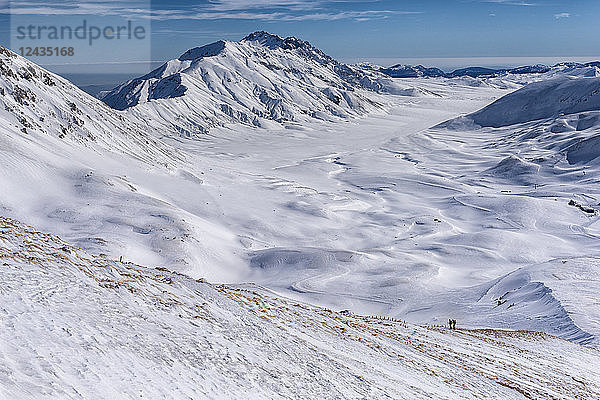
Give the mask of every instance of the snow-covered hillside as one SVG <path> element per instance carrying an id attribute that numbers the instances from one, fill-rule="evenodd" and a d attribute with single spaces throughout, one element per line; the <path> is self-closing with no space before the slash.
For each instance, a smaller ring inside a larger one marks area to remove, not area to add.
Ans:
<path id="1" fill-rule="evenodd" d="M 239 286 L 213 285 L 158 268 L 154 269 L 90 255 L 50 234 L 39 232 L 14 220 L 0 217 L 0 396 L 12 399 L 92 398 L 97 399 L 172 398 L 321 398 L 469 399 L 480 397 L 497 399 L 548 398 L 595 398 L 600 396 L 600 379 L 595 369 L 600 361 L 600 352 L 539 333 L 519 331 L 470 330 L 420 326 L 315 307 L 273 295 L 265 289 L 250 285 Z"/>
<path id="2" fill-rule="evenodd" d="M 385 100 L 374 93 L 422 95 L 413 87 L 394 81 L 381 73 L 339 63 L 309 43 L 293 37 L 284 38 L 264 32 L 254 32 L 238 42 L 221 41 L 189 50 L 178 58 L 167 62 L 159 68 L 146 75 L 128 82 L 103 95 L 102 100 L 112 107 L 121 110 L 130 109 L 130 113 L 159 126 L 165 126 L 185 136 L 191 136 L 208 131 L 212 127 L 232 123 L 261 127 L 272 127 L 282 123 L 299 123 L 308 119 L 339 120 L 381 109 Z"/>
<path id="3" fill-rule="evenodd" d="M 159 140 L 141 124 L 110 108 L 98 100 L 88 95 L 66 80 L 45 70 L 10 51 L 0 46 L 0 124 L 3 128 L 1 132 L 5 137 L 12 135 L 20 135 L 42 143 L 49 147 L 63 146 L 57 142 L 64 141 L 66 146 L 76 144 L 96 149 L 102 149 L 125 154 L 152 164 L 173 165 L 176 159 L 180 158 L 177 151 Z"/>
<path id="4" fill-rule="evenodd" d="M 443 123 L 439 126 L 454 129 L 470 129 L 478 127 L 507 128 L 519 132 L 510 142 L 516 147 L 520 147 L 519 152 L 532 147 L 533 142 L 540 147 L 554 150 L 555 154 L 565 154 L 569 163 L 574 164 L 589 163 L 600 157 L 600 78 L 583 76 L 578 78 L 568 75 L 534 82 L 497 100 L 493 103 L 472 114 Z M 510 170 L 510 174 L 517 175 L 515 170 Z"/>
<path id="5" fill-rule="evenodd" d="M 486 127 L 499 127 L 554 117 L 561 115 L 600 110 L 600 78 L 579 78 L 563 77 L 533 83 L 500 99 L 470 116 L 476 124 Z"/>
<path id="6" fill-rule="evenodd" d="M 485 294 L 475 302 L 498 301 L 494 307 L 498 320 L 510 327 L 518 319 L 521 327 L 538 325 L 540 312 L 563 337 L 584 343 L 597 341 L 600 330 L 600 317 L 596 293 L 600 288 L 596 271 L 598 263 L 598 206 L 599 202 L 598 181 L 600 149 L 600 78 L 564 76 L 533 83 L 503 97 L 477 112 L 445 122 L 425 132 L 420 140 L 426 147 L 435 144 L 435 152 L 427 151 L 431 157 L 457 158 L 465 162 L 459 180 L 477 187 L 477 195 L 460 199 L 482 217 L 489 215 L 506 224 L 505 231 L 529 231 L 528 236 L 515 238 L 516 246 L 522 246 L 537 234 L 537 251 L 544 251 L 543 241 L 555 241 L 556 249 L 563 248 L 544 260 L 526 265 L 481 287 Z M 518 258 L 526 255 L 522 249 L 514 253 Z M 570 242 L 574 250 L 566 250 L 564 245 Z M 423 164 L 432 164 L 431 160 L 423 159 Z M 489 235 L 493 230 L 487 229 L 485 234 Z"/>
<path id="7" fill-rule="evenodd" d="M 0 259 L 0 340 L 0 393 L 6 397 L 173 397 L 462 398 L 593 398 L 598 396 L 597 364 L 600 323 L 598 264 L 600 259 L 600 109 L 597 99 L 598 79 L 569 71 L 477 77 L 391 79 L 368 67 L 342 65 L 305 42 L 258 32 L 239 42 L 222 42 L 191 50 L 146 77 L 125 84 L 111 94 L 117 111 L 78 90 L 68 82 L 5 50 L 0 57 Z M 438 328 L 451 318 L 458 320 L 459 332 Z M 35 232 L 24 223 L 61 237 Z"/>
<path id="8" fill-rule="evenodd" d="M 109 253 L 116 257 L 122 255 L 151 264 L 167 263 L 181 270 L 192 264 L 194 269 L 204 269 L 203 276 L 215 277 L 209 270 L 215 265 L 221 265 L 225 276 L 236 276 L 243 265 L 231 249 L 237 247 L 235 236 L 224 227 L 206 221 L 201 215 L 218 211 L 207 206 L 213 199 L 202 190 L 202 167 L 195 166 L 196 174 L 190 172 L 183 152 L 160 138 L 167 133 L 153 130 L 142 121 L 110 108 L 100 101 L 83 92 L 66 80 L 50 73 L 8 50 L 0 49 L 0 213 L 23 219 L 44 229 L 61 235 L 75 244 L 98 253 Z"/>

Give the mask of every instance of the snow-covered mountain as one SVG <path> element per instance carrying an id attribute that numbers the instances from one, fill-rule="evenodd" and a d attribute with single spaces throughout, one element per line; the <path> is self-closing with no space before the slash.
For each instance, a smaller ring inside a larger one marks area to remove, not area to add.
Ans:
<path id="1" fill-rule="evenodd" d="M 125 83 L 102 96 L 102 100 L 117 110 L 131 109 L 132 113 L 154 124 L 169 126 L 187 136 L 208 131 L 211 127 L 232 123 L 239 123 L 260 127 L 267 127 L 282 123 L 297 123 L 311 119 L 331 120 L 344 119 L 380 109 L 386 99 L 373 95 L 379 93 L 420 95 L 414 88 L 394 81 L 382 73 L 340 63 L 305 41 L 292 37 L 284 38 L 261 31 L 249 35 L 239 42 L 221 41 L 189 50 L 177 59 L 169 61 L 149 74 Z"/>
<path id="2" fill-rule="evenodd" d="M 563 77 L 533 83 L 500 99 L 479 111 L 470 115 L 475 123 L 484 127 L 499 127 L 554 117 L 561 115 L 600 110 L 600 78 L 579 78 Z"/>
<path id="3" fill-rule="evenodd" d="M 151 264 L 167 263 L 185 270 L 185 265 L 226 265 L 231 255 L 217 256 L 218 262 L 207 261 L 221 249 L 232 245 L 226 230 L 203 219 L 198 211 L 192 217 L 186 210 L 188 206 L 178 206 L 179 199 L 192 195 L 197 202 L 204 196 L 202 189 L 202 166 L 195 174 L 190 172 L 184 153 L 160 138 L 167 133 L 156 131 L 142 121 L 112 108 L 85 93 L 66 80 L 45 70 L 8 50 L 0 47 L 0 213 L 33 223 L 50 232 L 61 235 L 73 243 L 96 253 L 129 253 L 136 261 L 140 258 Z M 210 277 L 211 273 L 205 270 L 203 276 Z M 172 239 L 179 234 L 177 242 Z"/>
<path id="4" fill-rule="evenodd" d="M 556 156 L 565 155 L 568 162 L 572 164 L 592 162 L 600 156 L 600 77 L 574 77 L 570 75 L 534 82 L 501 98 L 480 110 L 467 116 L 452 120 L 440 125 L 454 129 L 481 127 L 515 129 L 520 133 L 514 141 L 517 146 L 530 148 L 534 142 L 538 146 L 554 150 Z"/>
<path id="5" fill-rule="evenodd" d="M 371 66 L 370 69 L 378 71 L 394 78 L 435 77 L 444 77 L 448 78 L 469 77 L 475 78 L 484 77 L 512 77 L 515 75 L 536 75 L 547 74 L 548 76 L 557 75 L 596 76 L 600 76 L 600 62 L 596 61 L 587 63 L 574 63 L 572 62 L 560 63 L 550 66 L 542 64 L 528 65 L 512 68 L 491 68 L 472 66 L 457 69 L 451 72 L 446 73 L 438 68 L 419 65 L 414 66 L 399 64 L 389 67 Z"/>
<path id="6" fill-rule="evenodd" d="M 0 377 L 0 393 L 8 398 L 71 397 L 199 397 L 438 398 L 596 398 L 599 383 L 594 372 L 599 334 L 600 188 L 600 110 L 595 66 L 499 76 L 394 80 L 369 67 L 342 65 L 304 41 L 257 32 L 238 42 L 221 42 L 190 50 L 143 79 L 131 81 L 112 93 L 117 111 L 90 97 L 66 81 L 3 49 L 0 56 L 0 299 Z M 442 328 L 450 317 L 459 320 L 459 331 Z M 182 140 L 176 135 L 190 135 L 214 129 L 197 140 Z"/>
<path id="7" fill-rule="evenodd" d="M 481 76 L 489 76 L 504 72 L 504 70 L 498 70 L 482 67 L 467 67 L 465 68 L 458 69 L 446 75 L 449 77 L 459 77 L 468 76 L 474 78 Z"/>

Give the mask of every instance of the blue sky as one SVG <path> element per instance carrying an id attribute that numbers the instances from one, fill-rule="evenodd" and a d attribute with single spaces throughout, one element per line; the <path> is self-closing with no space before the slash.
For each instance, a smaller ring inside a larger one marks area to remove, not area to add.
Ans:
<path id="1" fill-rule="evenodd" d="M 68 14 L 115 16 L 135 18 L 148 18 L 147 11 L 151 7 L 151 57 L 154 62 L 174 58 L 189 48 L 221 39 L 238 40 L 251 31 L 265 30 L 285 36 L 292 35 L 308 40 L 334 57 L 345 61 L 370 60 L 384 64 L 399 60 L 430 61 L 429 65 L 439 59 L 481 59 L 483 65 L 486 57 L 500 64 L 509 60 L 539 60 L 580 58 L 595 59 L 600 57 L 600 1 L 596 0 L 394 0 L 244 0 L 174 1 L 156 0 L 151 2 L 142 0 L 114 1 L 12 1 L 0 0 L 0 43 L 10 45 L 8 22 L 11 3 L 13 13 L 25 19 L 29 15 L 57 14 L 59 18 L 67 18 Z M 122 48 L 118 56 L 126 62 L 138 61 L 133 53 Z"/>

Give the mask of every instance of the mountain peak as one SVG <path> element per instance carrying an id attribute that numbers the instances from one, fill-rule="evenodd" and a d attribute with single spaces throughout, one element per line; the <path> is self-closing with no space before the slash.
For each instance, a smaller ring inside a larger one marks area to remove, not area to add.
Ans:
<path id="1" fill-rule="evenodd" d="M 156 126 L 172 125 L 173 121 L 164 119 L 162 110 L 167 109 L 185 117 L 177 121 L 178 131 L 187 136 L 208 132 L 210 128 L 232 122 L 238 122 L 252 126 L 271 126 L 275 123 L 297 122 L 309 118 L 332 120 L 349 118 L 379 108 L 380 104 L 370 99 L 368 92 L 404 91 L 383 74 L 339 63 L 306 41 L 293 37 L 284 38 L 264 31 L 257 31 L 236 42 L 222 40 L 211 44 L 190 49 L 175 60 L 168 61 L 150 73 L 123 84 L 104 94 L 101 99 L 112 108 L 123 110 L 142 104 L 150 103 L 141 112 L 147 120 L 149 114 L 154 114 Z"/>
<path id="2" fill-rule="evenodd" d="M 200 47 L 196 47 L 191 49 L 187 51 L 179 57 L 179 61 L 195 60 L 201 58 L 208 57 L 212 57 L 222 53 L 226 46 L 226 42 L 222 40 L 206 45 Z"/>
<path id="3" fill-rule="evenodd" d="M 247 42 L 261 45 L 271 50 L 279 49 L 288 50 L 295 50 L 303 56 L 307 58 L 315 60 L 322 63 L 331 63 L 336 64 L 337 62 L 332 58 L 319 49 L 315 47 L 307 41 L 302 40 L 292 36 L 285 39 L 277 35 L 269 33 L 265 31 L 257 31 L 250 34 L 241 40 L 241 42 Z"/>
<path id="4" fill-rule="evenodd" d="M 277 35 L 264 31 L 257 31 L 248 35 L 241 40 L 243 42 L 257 42 L 262 45 L 269 48 L 273 49 L 278 48 L 283 46 L 285 39 Z"/>

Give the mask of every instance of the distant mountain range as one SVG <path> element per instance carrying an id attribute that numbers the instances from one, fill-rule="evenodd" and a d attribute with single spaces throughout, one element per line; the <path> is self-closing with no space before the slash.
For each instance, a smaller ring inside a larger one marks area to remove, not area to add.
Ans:
<path id="1" fill-rule="evenodd" d="M 394 78 L 434 77 L 444 77 L 449 78 L 466 76 L 473 77 L 487 77 L 508 74 L 533 74 L 546 73 L 555 70 L 573 69 L 600 68 L 600 61 L 585 63 L 575 63 L 571 62 L 559 63 L 551 66 L 540 64 L 516 67 L 517 68 L 509 68 L 497 69 L 473 66 L 464 68 L 457 69 L 451 72 L 447 73 L 438 68 L 419 65 L 414 66 L 399 64 L 388 67 L 371 68 Z"/>
<path id="2" fill-rule="evenodd" d="M 130 112 L 153 127 L 162 131 L 178 132 L 182 136 L 190 137 L 205 133 L 217 126 L 236 124 L 267 128 L 277 125 L 302 122 L 311 119 L 331 121 L 365 114 L 385 106 L 386 99 L 379 95 L 388 94 L 419 97 L 438 95 L 397 78 L 444 77 L 443 78 L 517 76 L 528 74 L 554 73 L 584 76 L 600 76 L 600 62 L 525 66 L 509 69 L 494 69 L 479 67 L 461 68 L 449 73 L 437 68 L 399 64 L 389 67 L 365 64 L 351 65 L 339 62 L 308 42 L 294 37 L 284 38 L 261 30 L 250 34 L 238 42 L 221 40 L 211 44 L 190 49 L 176 59 L 165 62 L 162 66 L 145 75 L 128 81 L 108 91 L 101 92 L 98 97 L 113 109 Z"/>

